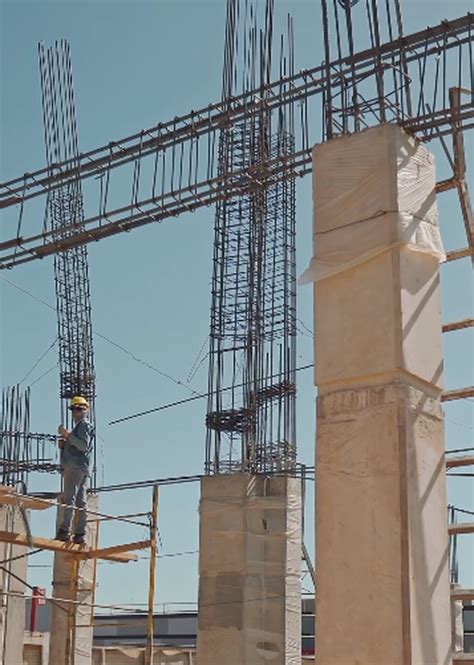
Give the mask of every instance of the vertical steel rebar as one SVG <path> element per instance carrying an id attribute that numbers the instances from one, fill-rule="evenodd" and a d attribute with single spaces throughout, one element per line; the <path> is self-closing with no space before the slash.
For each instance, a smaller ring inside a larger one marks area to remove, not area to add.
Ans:
<path id="1" fill-rule="evenodd" d="M 45 472 L 57 472 L 58 467 L 57 452 L 54 436 L 35 433 L 31 433 L 30 414 L 30 388 L 21 391 L 20 385 L 2 388 L 0 416 L 0 484 L 12 486 L 20 486 L 21 491 L 26 491 L 30 472 L 36 471 Z"/>
<path id="2" fill-rule="evenodd" d="M 218 151 L 218 174 L 225 178 L 230 189 L 234 184 L 234 173 L 248 169 L 251 185 L 249 192 L 237 198 L 230 197 L 217 203 L 213 263 L 206 455 L 206 473 L 241 471 L 258 472 L 293 470 L 296 460 L 294 409 L 295 389 L 295 358 L 296 328 L 294 228 L 295 212 L 295 176 L 291 169 L 291 157 L 294 151 L 294 110 L 291 104 L 272 113 L 267 104 L 267 88 L 272 76 L 274 19 L 274 0 L 266 0 L 265 5 L 247 0 L 242 9 L 240 0 L 228 0 L 222 95 L 223 105 L 229 105 L 238 86 L 256 85 L 259 89 L 254 111 L 233 127 L 221 130 Z M 287 62 L 292 76 L 294 69 L 292 22 L 288 18 L 287 55 L 280 51 L 280 79 Z M 286 162 L 286 169 L 280 176 L 269 178 L 265 163 L 276 158 Z M 281 84 L 280 95 L 287 91 L 287 83 Z M 230 393 L 223 394 L 221 388 L 230 386 Z"/>
<path id="3" fill-rule="evenodd" d="M 91 420 L 95 422 L 95 376 L 93 351 L 88 254 L 86 246 L 72 248 L 54 255 L 54 269 L 58 325 L 61 413 L 63 422 L 68 422 L 68 400 L 75 395 L 80 395 L 88 399 L 91 405 Z M 80 166 L 70 47 L 64 39 L 48 49 L 39 43 L 39 61 L 42 97 L 44 133 L 47 163 L 51 174 L 55 174 L 55 163 L 65 159 L 72 159 L 75 167 Z M 84 205 L 81 183 L 78 176 L 70 179 L 62 187 L 49 191 L 47 215 L 56 241 L 64 240 L 71 235 L 71 231 L 62 229 L 72 224 L 76 233 L 81 228 L 84 217 Z M 97 458 L 95 435 L 92 442 L 93 469 L 92 474 L 92 487 L 96 486 Z"/>

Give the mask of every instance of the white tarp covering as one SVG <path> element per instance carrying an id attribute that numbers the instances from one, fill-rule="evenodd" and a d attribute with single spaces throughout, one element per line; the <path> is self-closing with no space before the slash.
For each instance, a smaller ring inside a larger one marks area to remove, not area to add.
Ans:
<path id="1" fill-rule="evenodd" d="M 129 645 L 125 645 L 121 647 L 117 645 L 113 647 L 94 647 L 92 665 L 143 665 L 145 650 L 143 647 L 133 647 Z M 154 665 L 195 665 L 195 654 L 190 649 L 171 648 L 173 647 L 166 648 L 154 648 L 153 657 Z"/>
<path id="2" fill-rule="evenodd" d="M 436 183 L 434 158 L 426 148 L 395 125 L 383 125 L 370 131 L 370 144 L 366 132 L 338 138 L 316 147 L 313 153 L 314 223 L 314 255 L 308 268 L 299 279 L 302 284 L 321 280 L 349 269 L 397 246 L 404 246 L 413 251 L 427 253 L 444 262 L 445 255 L 438 224 L 435 187 Z"/>
<path id="3" fill-rule="evenodd" d="M 275 665 L 301 665 L 301 509 L 300 486 L 294 479 L 274 478 L 265 480 L 242 474 L 236 474 L 226 478 L 222 486 L 220 479 L 212 478 L 204 480 L 201 504 L 199 631 L 198 654 L 209 665 L 220 664 L 227 654 L 228 665 L 263 665 L 267 663 Z"/>

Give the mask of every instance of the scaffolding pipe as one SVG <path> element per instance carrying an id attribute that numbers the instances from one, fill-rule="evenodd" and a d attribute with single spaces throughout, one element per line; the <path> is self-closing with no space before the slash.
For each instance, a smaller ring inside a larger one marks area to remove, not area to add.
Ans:
<path id="1" fill-rule="evenodd" d="M 145 665 L 153 665 L 154 617 L 153 613 L 154 609 L 155 589 L 156 558 L 157 554 L 157 535 L 158 513 L 158 505 L 159 487 L 154 485 L 152 495 L 152 506 L 150 532 L 150 539 L 151 543 L 150 548 L 149 583 L 148 604 L 147 627 L 147 638 L 145 656 Z"/>

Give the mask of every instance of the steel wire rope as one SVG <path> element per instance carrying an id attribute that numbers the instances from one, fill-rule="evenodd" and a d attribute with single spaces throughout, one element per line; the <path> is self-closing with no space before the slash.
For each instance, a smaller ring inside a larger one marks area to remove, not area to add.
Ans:
<path id="1" fill-rule="evenodd" d="M 31 388 L 32 387 L 38 383 L 49 374 L 59 365 L 59 361 L 52 366 L 31 383 L 29 387 Z"/>
<path id="2" fill-rule="evenodd" d="M 235 385 L 222 388 L 218 391 L 215 391 L 197 394 L 196 396 L 180 400 L 157 407 L 151 409 L 118 419 L 109 422 L 109 426 L 115 424 L 156 412 L 203 398 L 207 398 L 212 394 L 216 394 L 247 385 L 245 382 Z M 309 368 L 314 367 L 314 362 L 297 368 L 295 370 L 296 372 L 304 370 Z M 280 376 L 277 374 L 268 378 L 274 378 Z"/>
<path id="3" fill-rule="evenodd" d="M 65 611 L 68 611 L 59 605 L 59 603 L 63 604 L 80 605 L 83 607 L 107 609 L 112 610 L 127 612 L 131 614 L 138 614 L 137 607 L 147 608 L 148 603 L 129 603 L 128 605 L 95 603 L 89 603 L 82 601 L 44 595 L 44 599 L 56 605 Z M 300 598 L 300 594 L 296 593 L 288 593 L 284 594 L 270 594 L 266 596 L 261 596 L 253 598 L 247 598 L 239 602 L 243 605 L 256 602 L 261 602 L 269 599 L 274 600 L 282 598 Z M 217 607 L 231 605 L 236 605 L 234 600 L 211 603 L 202 603 L 199 607 Z M 0 590 L 0 595 L 7 596 L 24 598 L 29 599 L 30 597 L 20 592 L 12 592 Z M 35 589 L 21 578 L 6 570 L 7 574 L 13 576 L 31 590 Z M 191 601 L 182 604 L 190 605 L 195 604 Z M 144 608 L 143 613 L 147 613 Z"/>
<path id="4" fill-rule="evenodd" d="M 56 343 L 58 340 L 57 335 L 51 344 L 50 344 L 44 353 L 42 353 L 40 357 L 35 361 L 33 365 L 30 369 L 18 383 L 18 385 L 21 385 L 28 377 L 46 356 L 54 347 Z"/>
<path id="5" fill-rule="evenodd" d="M 465 423 L 461 423 L 457 421 L 451 419 L 447 417 L 445 417 L 445 420 L 462 428 L 472 430 L 474 429 L 474 426 L 466 425 Z"/>
<path id="6" fill-rule="evenodd" d="M 22 578 L 4 567 L 0 565 L 0 570 L 2 570 L 25 586 L 27 588 L 34 592 L 35 586 L 30 585 L 27 581 Z M 18 597 L 24 599 L 28 598 L 26 595 L 20 592 L 7 592 L 2 589 L 0 592 L 0 596 L 9 596 Z M 48 600 L 54 605 L 63 611 L 68 613 L 68 609 L 61 606 L 56 598 L 44 596 L 45 600 Z M 32 595 L 30 599 L 32 599 L 36 596 Z M 63 602 L 68 602 L 65 598 Z M 80 601 L 74 601 L 76 604 Z"/>
<path id="7" fill-rule="evenodd" d="M 1 561 L 0 562 L 0 566 L 7 563 L 13 562 L 19 560 L 23 558 L 29 557 L 44 551 L 46 551 L 41 548 L 31 550 L 25 553 L 11 557 L 8 558 Z"/>
<path id="8" fill-rule="evenodd" d="M 188 386 L 186 382 L 176 378 L 135 355 L 132 351 L 121 345 L 99 332 L 94 330 L 93 335 L 105 341 L 130 357 L 136 362 L 143 365 L 167 379 L 189 391 L 194 394 L 199 394 L 195 390 Z M 0 275 L 0 278 L 11 286 L 52 310 L 56 313 L 56 307 L 41 298 L 38 297 L 23 287 Z M 52 371 L 56 365 L 48 370 L 48 371 Z M 43 377 L 41 376 L 35 381 L 37 382 Z"/>
<path id="9" fill-rule="evenodd" d="M 96 493 L 138 489 L 143 489 L 155 485 L 163 486 L 170 485 L 177 485 L 198 482 L 207 476 L 203 474 L 197 474 L 186 476 L 174 476 L 119 484 L 100 487 L 95 489 Z M 289 475 L 293 478 L 294 472 L 273 471 L 254 475 L 264 477 L 285 477 Z M 308 480 L 314 480 L 314 467 L 307 466 L 303 476 Z M 296 476 L 301 478 L 301 471 L 297 471 Z"/>

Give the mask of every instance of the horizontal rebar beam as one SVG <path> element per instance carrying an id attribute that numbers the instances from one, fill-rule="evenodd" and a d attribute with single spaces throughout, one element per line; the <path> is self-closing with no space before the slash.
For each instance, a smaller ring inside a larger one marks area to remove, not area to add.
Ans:
<path id="1" fill-rule="evenodd" d="M 23 439 L 32 439 L 51 442 L 55 443 L 59 439 L 59 435 L 51 434 L 47 434 L 31 432 L 18 431 L 10 430 L 0 430 L 0 437 L 19 437 Z"/>
<path id="2" fill-rule="evenodd" d="M 165 182 L 158 197 L 155 191 L 146 198 L 138 174 L 133 189 L 137 195 L 128 204 L 110 211 L 102 202 L 98 214 L 76 224 L 65 226 L 60 237 L 52 229 L 28 235 L 14 223 L 16 238 L 6 238 L 0 245 L 0 269 L 9 268 L 81 245 L 217 203 L 222 200 L 249 194 L 267 177 L 302 176 L 310 172 L 312 167 L 309 138 L 303 139 L 293 153 L 284 159 L 265 162 L 258 173 L 250 168 L 231 174 L 231 181 L 216 174 L 215 141 L 221 131 L 235 127 L 244 120 L 288 106 L 305 103 L 318 94 L 321 100 L 328 84 L 326 65 L 322 64 L 269 84 L 191 112 L 70 159 L 13 179 L 0 185 L 0 207 L 9 207 L 37 196 L 45 195 L 67 184 L 90 178 L 99 179 L 103 185 L 113 170 L 127 164 L 135 163 L 134 172 L 139 172 L 142 160 L 148 156 L 160 160 L 175 149 L 192 153 L 193 147 L 201 138 L 210 142 L 199 154 L 213 154 L 206 168 L 191 170 L 183 182 Z M 331 63 L 331 84 L 342 80 L 347 87 L 373 76 L 375 56 L 383 71 L 389 73 L 402 49 L 407 64 L 427 63 L 426 58 L 438 59 L 441 47 L 444 53 L 473 41 L 474 13 L 434 26 L 354 55 Z M 408 132 L 416 132 L 421 140 L 428 141 L 442 135 L 474 126 L 474 101 L 472 96 L 467 104 L 457 106 L 454 114 L 451 106 L 430 111 L 421 106 L 413 117 L 394 117 Z M 42 229 L 39 220 L 30 226 Z M 306 135 L 307 128 L 301 124 L 302 135 Z"/>
<path id="3" fill-rule="evenodd" d="M 78 176 L 82 178 L 101 175 L 104 171 L 173 144 L 214 128 L 221 129 L 233 125 L 245 116 L 257 114 L 263 109 L 267 110 L 298 101 L 303 98 L 324 92 L 326 82 L 326 68 L 324 64 L 313 68 L 302 70 L 293 76 L 284 78 L 258 88 L 185 114 L 79 155 L 79 165 L 74 158 L 32 172 L 0 184 L 0 207 L 4 207 L 26 199 L 25 192 L 31 189 L 48 190 Z M 434 54 L 439 55 L 439 39 L 444 37 L 443 50 L 471 40 L 471 32 L 474 27 L 474 14 L 469 14 L 450 21 L 446 20 L 437 25 L 383 44 L 379 49 L 369 48 L 353 56 L 331 62 L 335 80 L 343 79 L 350 86 L 354 70 L 358 74 L 358 68 L 365 67 L 372 71 L 374 55 L 378 54 L 389 61 L 402 48 L 407 54 L 406 61 L 411 62 L 426 56 L 430 44 Z M 453 122 L 449 108 L 437 113 L 443 124 Z M 406 125 L 413 129 L 419 120 L 427 122 L 434 114 L 427 114 L 411 121 Z M 290 91 L 281 96 L 281 86 L 289 83 Z"/>
<path id="4" fill-rule="evenodd" d="M 108 222 L 104 223 L 100 215 L 84 220 L 81 229 L 74 231 L 75 224 L 63 228 L 65 235 L 70 231 L 71 235 L 60 240 L 53 239 L 56 234 L 54 230 L 32 236 L 28 239 L 24 238 L 19 251 L 0 258 L 0 269 L 8 269 L 21 264 L 78 246 L 135 229 L 153 222 L 159 222 L 186 212 L 192 212 L 202 207 L 208 207 L 222 200 L 251 193 L 255 186 L 253 174 L 244 171 L 232 174 L 232 181 L 223 176 L 215 178 L 211 181 L 205 181 L 186 187 L 179 191 L 167 192 L 162 196 L 143 201 L 133 207 L 133 214 L 129 205 L 107 213 Z M 278 158 L 266 163 L 267 172 L 266 177 L 270 183 L 275 178 L 301 176 L 311 172 L 311 154 L 307 151 L 300 151 L 289 160 Z M 32 248 L 24 247 L 28 243 L 34 243 Z"/>

